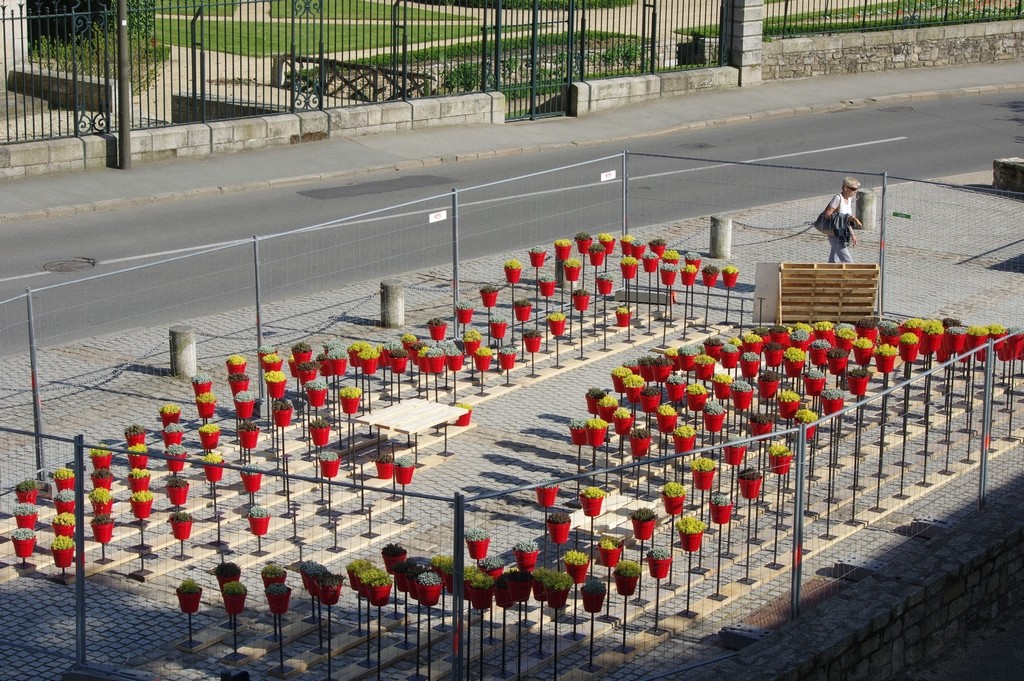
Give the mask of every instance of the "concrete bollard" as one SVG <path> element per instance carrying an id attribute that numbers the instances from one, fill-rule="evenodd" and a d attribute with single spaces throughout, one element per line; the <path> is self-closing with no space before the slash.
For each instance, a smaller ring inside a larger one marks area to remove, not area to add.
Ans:
<path id="1" fill-rule="evenodd" d="M 564 272 L 564 261 L 556 259 L 555 264 L 555 277 L 557 288 L 564 290 L 572 290 L 574 285 L 572 282 L 565 281 Z"/>
<path id="2" fill-rule="evenodd" d="M 1024 192 L 1024 159 L 1017 157 L 1009 157 L 1011 158 L 995 159 L 993 162 L 993 181 L 992 185 L 994 189 L 1018 192 Z"/>
<path id="3" fill-rule="evenodd" d="M 170 368 L 172 376 L 188 378 L 196 374 L 197 370 L 196 339 L 196 331 L 193 327 L 183 326 L 170 327 L 169 334 L 170 356 Z"/>
<path id="4" fill-rule="evenodd" d="M 405 323 L 404 285 L 398 280 L 383 280 L 381 284 L 380 292 L 381 296 L 381 327 L 386 328 L 401 328 Z"/>
<path id="5" fill-rule="evenodd" d="M 711 218 L 710 241 L 710 257 L 713 259 L 727 259 L 731 258 L 731 241 L 732 223 L 731 218 L 720 215 L 713 215 Z"/>
<path id="6" fill-rule="evenodd" d="M 863 231 L 877 231 L 877 214 L 878 210 L 877 203 L 878 195 L 872 190 L 862 188 L 858 190 L 855 209 L 857 219 L 861 220 Z"/>

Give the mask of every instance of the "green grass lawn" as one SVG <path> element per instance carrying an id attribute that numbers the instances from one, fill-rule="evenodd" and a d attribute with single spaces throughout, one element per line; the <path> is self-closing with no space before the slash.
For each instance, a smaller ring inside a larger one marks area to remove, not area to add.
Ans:
<path id="1" fill-rule="evenodd" d="M 392 2 L 374 2 L 370 0 L 325 0 L 322 5 L 322 14 L 325 19 L 341 19 L 390 21 L 392 13 Z M 444 12 L 421 9 L 410 4 L 407 8 L 400 5 L 395 8 L 396 12 L 410 20 L 435 20 L 470 21 L 472 18 Z M 270 15 L 275 18 L 287 18 L 291 16 L 293 5 L 292 0 L 275 0 L 271 3 Z"/>
<path id="2" fill-rule="evenodd" d="M 236 6 L 235 0 L 223 0 L 219 2 L 198 2 L 194 0 L 158 0 L 154 8 L 155 14 L 193 16 L 201 6 L 205 16 L 229 16 L 234 13 Z"/>
<path id="3" fill-rule="evenodd" d="M 292 37 L 290 23 L 250 23 L 245 25 L 235 22 L 205 22 L 204 46 L 206 50 L 248 56 L 265 56 L 290 52 Z M 324 50 L 330 52 L 378 49 L 392 45 L 392 33 L 390 25 L 348 25 L 323 23 Z M 479 28 L 474 25 L 452 25 L 432 26 L 410 25 L 408 33 L 410 44 L 479 35 Z M 183 46 L 191 45 L 189 20 L 158 19 L 156 23 L 156 37 L 159 42 Z M 318 51 L 320 23 L 299 22 L 296 26 L 295 41 L 299 52 L 309 55 Z"/>

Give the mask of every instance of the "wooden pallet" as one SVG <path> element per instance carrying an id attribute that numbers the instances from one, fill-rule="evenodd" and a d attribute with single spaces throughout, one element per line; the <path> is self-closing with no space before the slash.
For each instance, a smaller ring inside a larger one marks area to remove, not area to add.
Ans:
<path id="1" fill-rule="evenodd" d="M 821 320 L 853 322 L 861 318 L 874 315 L 879 275 L 878 264 L 864 264 L 780 263 L 779 268 L 779 293 L 776 323 L 809 322 Z"/>

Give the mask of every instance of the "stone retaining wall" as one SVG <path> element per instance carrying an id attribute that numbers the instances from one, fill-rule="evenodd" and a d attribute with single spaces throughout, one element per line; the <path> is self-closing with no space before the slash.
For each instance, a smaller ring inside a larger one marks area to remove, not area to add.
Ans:
<path id="1" fill-rule="evenodd" d="M 492 92 L 433 99 L 390 102 L 338 109 L 189 124 L 132 131 L 132 163 L 173 158 L 199 157 L 259 148 L 439 126 L 452 126 L 472 124 L 500 124 L 504 122 L 505 101 L 500 93 Z M 89 135 L 78 138 L 0 145 L 0 179 L 65 171 L 117 166 L 117 140 L 115 135 Z"/>
<path id="2" fill-rule="evenodd" d="M 689 681 L 747 680 L 814 681 L 833 679 L 880 681 L 940 656 L 950 646 L 963 642 L 969 632 L 1012 614 L 1024 600 L 1024 529 L 1019 511 L 1020 494 L 1012 494 L 990 504 L 983 513 L 974 514 L 949 531 L 912 548 L 874 575 L 853 585 L 726 660 L 687 675 Z"/>
<path id="3" fill-rule="evenodd" d="M 765 80 L 812 77 L 922 67 L 934 67 L 1024 59 L 1024 21 L 1011 21 L 942 26 L 902 30 L 806 37 L 764 42 L 762 46 L 761 78 Z"/>

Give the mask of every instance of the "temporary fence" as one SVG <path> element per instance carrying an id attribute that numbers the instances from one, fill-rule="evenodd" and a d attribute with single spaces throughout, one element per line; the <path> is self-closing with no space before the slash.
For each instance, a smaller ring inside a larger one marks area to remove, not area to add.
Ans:
<path id="1" fill-rule="evenodd" d="M 545 448 L 513 464 L 492 459 L 490 474 L 519 478 L 513 486 L 494 486 L 470 495 L 458 482 L 466 454 L 438 432 L 399 452 L 400 442 L 361 427 L 397 393 L 394 382 L 374 379 L 356 411 L 334 401 L 284 417 L 261 415 L 249 422 L 263 428 L 255 443 L 243 440 L 238 420 L 219 419 L 219 442 L 203 430 L 186 432 L 182 451 L 148 438 L 149 447 L 90 446 L 82 439 L 46 438 L 57 467 L 46 470 L 55 488 L 33 501 L 11 499 L 16 481 L 37 479 L 29 461 L 36 433 L 3 429 L 0 438 L 10 455 L 0 466 L 5 542 L 0 546 L 2 613 L 18 635 L 18 652 L 0 646 L 11 670 L 103 663 L 151 669 L 183 650 L 205 674 L 224 667 L 251 669 L 262 675 L 295 675 L 351 666 L 408 674 L 413 666 L 434 678 L 559 675 L 573 670 L 646 676 L 719 659 L 722 649 L 706 644 L 710 636 L 754 636 L 879 567 L 908 537 L 927 536 L 954 522 L 984 522 L 976 511 L 1019 480 L 1017 407 L 1024 336 L 969 336 L 953 331 L 913 343 L 901 337 L 898 357 L 856 353 L 847 364 L 875 367 L 861 376 L 811 352 L 805 363 L 767 353 L 756 362 L 720 371 L 732 381 L 692 379 L 679 359 L 674 368 L 712 393 L 704 399 L 728 406 L 720 420 L 684 385 L 651 373 L 649 394 L 609 391 L 626 412 L 583 433 L 531 439 Z M 257 593 L 268 561 L 302 573 L 307 595 L 290 575 L 291 605 L 274 605 Z M 332 592 L 310 561 L 365 584 L 360 597 Z M 449 589 L 438 601 L 407 580 L 430 562 Z M 394 588 L 386 599 L 368 588 L 390 579 L 382 572 L 360 572 L 356 559 L 388 564 L 396 557 Z M 785 396 L 791 390 L 822 419 L 800 424 Z M 172 596 L 186 578 L 203 589 L 199 606 Z M 533 577 L 503 576 L 496 589 L 486 575 L 514 564 Z M 224 586 L 237 566 L 248 597 L 238 599 Z M 62 555 L 56 534 L 71 523 L 73 557 Z M 36 547 L 25 550 L 14 527 L 29 529 Z M 124 575 L 145 588 L 121 587 L 103 576 Z M 318 416 L 330 419 L 327 441 L 314 432 Z M 102 513 L 111 514 L 113 533 L 102 535 Z M 413 393 L 422 376 L 399 377 Z M 730 390 L 748 379 L 754 394 Z M 682 530 L 704 530 L 703 538 L 689 539 Z M 111 485 L 112 508 L 99 487 Z M 208 421 L 188 419 L 187 430 Z"/>

